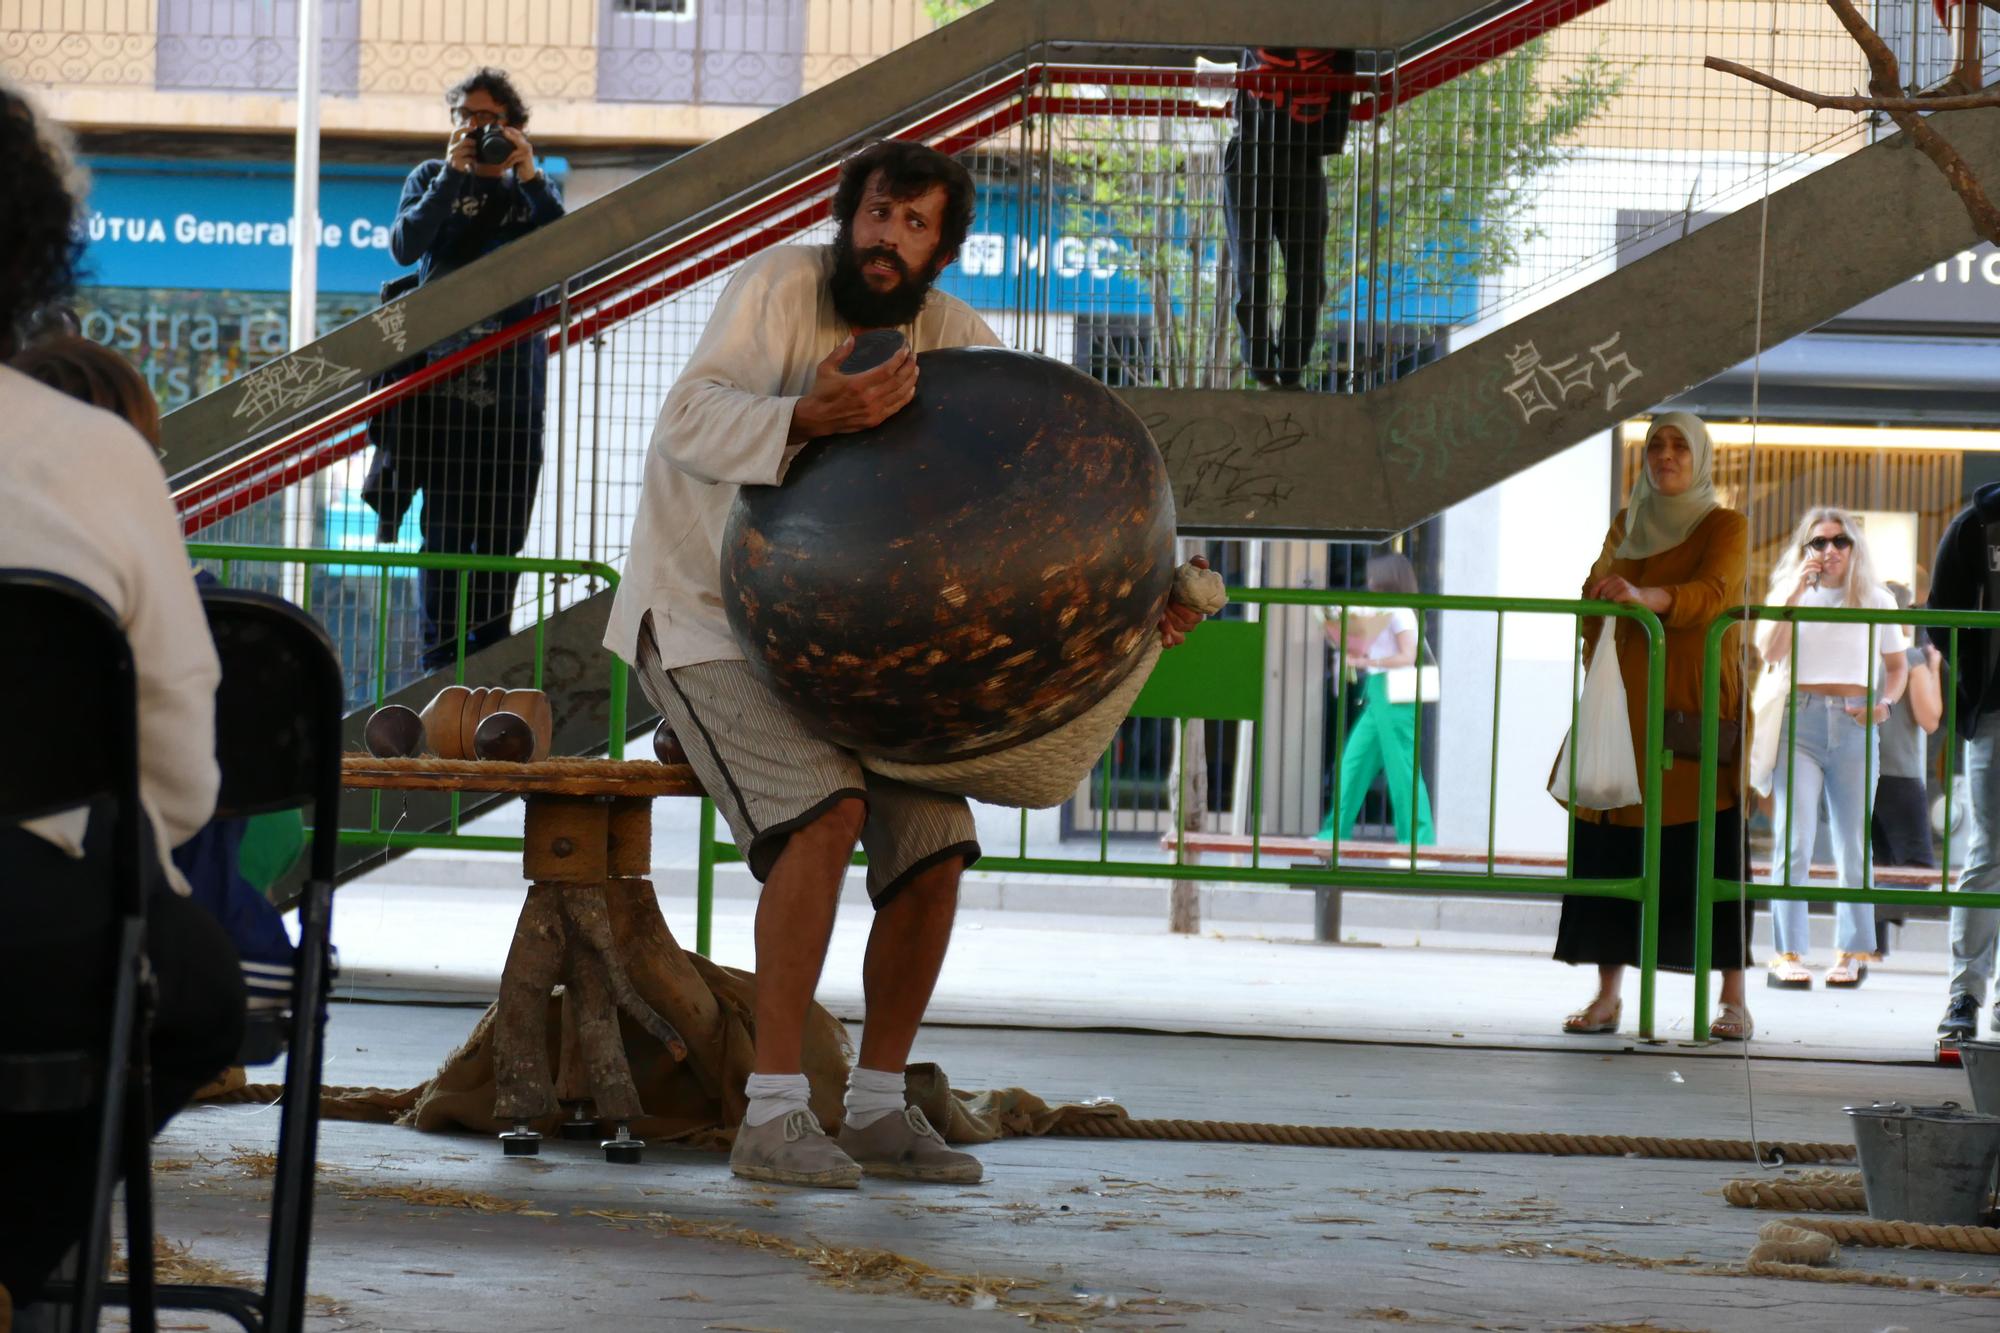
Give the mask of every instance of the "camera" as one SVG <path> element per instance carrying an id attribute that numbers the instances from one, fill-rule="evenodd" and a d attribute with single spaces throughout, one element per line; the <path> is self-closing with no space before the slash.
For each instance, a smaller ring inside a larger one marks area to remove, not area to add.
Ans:
<path id="1" fill-rule="evenodd" d="M 475 152 L 476 159 L 483 165 L 496 166 L 505 162 L 515 153 L 515 146 L 507 137 L 502 126 L 488 125 L 478 131 Z"/>

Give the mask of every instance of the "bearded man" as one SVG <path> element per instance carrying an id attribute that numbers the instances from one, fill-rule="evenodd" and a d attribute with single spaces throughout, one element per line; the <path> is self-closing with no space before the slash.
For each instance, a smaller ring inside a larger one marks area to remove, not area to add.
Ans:
<path id="1" fill-rule="evenodd" d="M 839 231 L 831 246 L 778 246 L 746 261 L 725 289 L 688 363 L 666 399 L 651 441 L 625 575 L 614 600 L 605 645 L 635 667 L 642 689 L 672 727 L 762 888 L 756 919 L 755 1071 L 747 1083 L 748 1108 L 730 1158 L 737 1176 L 796 1185 L 853 1188 L 863 1173 L 926 1181 L 973 1183 L 983 1174 L 978 1158 L 948 1148 L 918 1108 L 905 1105 L 904 1069 L 949 943 L 960 876 L 981 854 L 966 799 L 905 785 L 863 770 L 853 754 L 830 743 L 752 676 L 726 620 L 719 577 L 723 531 L 739 486 L 782 484 L 792 461 L 811 440 L 875 427 L 911 401 L 918 383 L 917 354 L 932 349 L 1003 344 L 976 312 L 932 285 L 957 254 L 973 219 L 975 185 L 960 163 L 916 143 L 883 140 L 844 162 L 832 209 Z M 809 1083 L 801 1071 L 804 1027 L 828 946 L 840 890 L 857 840 L 868 854 L 868 890 L 875 909 L 864 965 L 865 1024 L 837 1141 L 825 1134 L 808 1106 Z M 895 329 L 904 343 L 888 361 L 853 375 L 841 371 L 860 332 Z M 1161 626 L 1167 643 L 1176 643 L 1200 616 L 1175 604 Z"/>

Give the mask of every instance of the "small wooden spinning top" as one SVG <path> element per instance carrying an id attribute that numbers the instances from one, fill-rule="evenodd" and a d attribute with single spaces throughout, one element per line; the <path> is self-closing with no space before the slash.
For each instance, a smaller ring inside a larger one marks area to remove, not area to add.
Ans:
<path id="1" fill-rule="evenodd" d="M 364 729 L 364 744 L 369 753 L 378 758 L 402 758 L 417 755 L 424 747 L 425 731 L 422 721 L 412 709 L 402 705 L 390 704 L 377 709 L 369 718 Z"/>
<path id="2" fill-rule="evenodd" d="M 478 723 L 474 736 L 474 754 L 477 759 L 517 763 L 526 762 L 533 758 L 536 747 L 536 736 L 530 723 L 518 714 L 506 711 L 490 713 Z"/>

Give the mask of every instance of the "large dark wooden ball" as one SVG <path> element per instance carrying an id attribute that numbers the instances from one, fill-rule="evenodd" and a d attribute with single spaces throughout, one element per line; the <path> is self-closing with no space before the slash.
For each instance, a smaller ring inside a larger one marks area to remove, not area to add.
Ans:
<path id="1" fill-rule="evenodd" d="M 924 352 L 915 401 L 875 430 L 816 441 L 799 454 L 781 487 L 744 487 L 731 514 L 723 542 L 722 581 L 726 614 L 753 670 L 836 745 L 902 762 L 930 763 L 993 752 L 1044 734 L 1090 708 L 1130 669 L 1143 638 L 1162 616 L 1173 580 L 1175 513 L 1163 460 L 1141 420 L 1103 384 L 1054 360 L 996 348 Z"/>

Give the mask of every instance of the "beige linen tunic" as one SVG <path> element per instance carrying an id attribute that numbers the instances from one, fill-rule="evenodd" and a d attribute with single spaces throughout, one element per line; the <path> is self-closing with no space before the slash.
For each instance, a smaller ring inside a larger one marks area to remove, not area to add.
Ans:
<path id="1" fill-rule="evenodd" d="M 724 527 L 739 486 L 779 484 L 798 449 L 787 445 L 795 405 L 811 388 L 818 365 L 854 331 L 834 311 L 829 282 L 834 257 L 831 246 L 784 246 L 748 259 L 723 292 L 692 355 L 661 409 L 646 458 L 642 492 L 623 578 L 614 599 L 604 644 L 627 663 L 636 662 L 641 619 L 650 610 L 662 668 L 671 669 L 709 661 L 742 659 L 723 610 L 719 566 Z M 916 352 L 960 346 L 1001 346 L 1001 341 L 975 312 L 955 298 L 934 289 L 915 322 L 900 329 Z"/>

